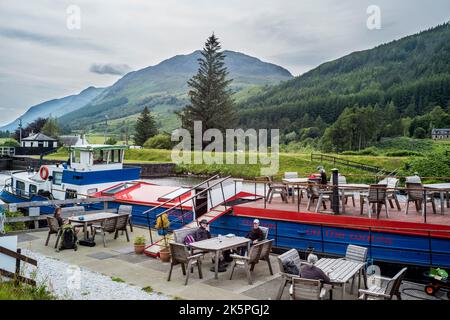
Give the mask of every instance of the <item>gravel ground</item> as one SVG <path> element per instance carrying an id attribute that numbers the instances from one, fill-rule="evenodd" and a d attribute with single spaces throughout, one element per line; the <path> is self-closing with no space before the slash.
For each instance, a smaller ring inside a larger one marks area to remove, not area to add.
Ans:
<path id="1" fill-rule="evenodd" d="M 27 266 L 25 273 L 31 276 L 36 280 L 38 284 L 46 284 L 47 288 L 59 299 L 80 300 L 165 300 L 170 298 L 167 296 L 155 293 L 148 293 L 144 291 L 139 287 L 120 282 L 113 281 L 110 277 L 59 261 L 42 255 L 29 250 L 23 249 L 22 254 L 38 260 L 38 268 Z"/>

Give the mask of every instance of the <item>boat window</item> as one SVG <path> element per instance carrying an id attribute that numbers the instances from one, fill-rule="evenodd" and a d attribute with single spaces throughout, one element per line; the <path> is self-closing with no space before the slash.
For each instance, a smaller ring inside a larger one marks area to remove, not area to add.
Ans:
<path id="1" fill-rule="evenodd" d="M 29 194 L 32 195 L 36 194 L 37 192 L 37 186 L 35 185 L 30 184 L 29 187 Z"/>
<path id="2" fill-rule="evenodd" d="M 102 192 L 102 194 L 107 195 L 113 195 L 119 192 L 129 188 L 135 185 L 134 183 L 124 183 L 122 184 L 121 184 L 108 190 Z"/>
<path id="3" fill-rule="evenodd" d="M 53 184 L 56 185 L 61 185 L 62 183 L 62 172 L 54 172 L 53 175 Z"/>
<path id="4" fill-rule="evenodd" d="M 72 153 L 72 162 L 75 163 L 81 163 L 81 152 L 78 150 L 73 150 Z"/>
<path id="5" fill-rule="evenodd" d="M 21 181 L 17 180 L 16 181 L 16 194 L 21 195 L 25 194 L 25 183 Z"/>
<path id="6" fill-rule="evenodd" d="M 99 150 L 94 150 L 94 164 L 106 164 L 108 159 L 108 153 L 107 151 Z"/>
<path id="7" fill-rule="evenodd" d="M 121 163 L 121 150 L 111 150 L 110 152 L 111 156 L 110 159 L 110 163 Z"/>
<path id="8" fill-rule="evenodd" d="M 98 189 L 96 188 L 92 188 L 87 190 L 87 195 L 92 195 L 98 192 Z"/>
<path id="9" fill-rule="evenodd" d="M 77 197 L 77 191 L 75 190 L 70 189 L 66 189 L 65 199 L 76 199 Z"/>
<path id="10" fill-rule="evenodd" d="M 185 195 L 186 193 L 190 191 L 190 189 L 188 188 L 182 187 L 178 189 L 163 196 L 158 199 L 159 202 L 167 201 L 171 199 Z"/>

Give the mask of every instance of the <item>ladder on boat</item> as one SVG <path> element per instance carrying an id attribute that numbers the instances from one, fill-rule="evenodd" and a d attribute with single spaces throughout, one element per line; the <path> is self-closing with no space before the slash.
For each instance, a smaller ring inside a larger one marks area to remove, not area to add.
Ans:
<path id="1" fill-rule="evenodd" d="M 223 202 L 213 207 L 199 218 L 204 219 L 211 223 L 219 218 L 232 209 L 225 204 L 226 200 L 223 190 L 223 182 L 232 177 L 230 176 L 218 180 L 211 185 L 208 183 L 219 175 L 216 175 L 185 192 L 185 194 L 197 188 L 202 185 L 207 184 L 207 188 L 196 194 L 172 206 L 156 216 L 156 219 L 164 214 L 181 206 L 185 203 L 194 199 L 205 192 L 210 192 L 213 187 L 220 185 L 221 189 L 222 187 Z M 157 257 L 159 253 L 166 243 L 173 241 L 173 233 L 168 232 L 165 237 L 152 243 L 143 250 L 145 254 L 152 257 Z M 184 225 L 181 229 L 194 228 L 198 226 L 198 221 L 195 219 L 189 223 Z M 180 196 L 179 196 L 157 207 L 151 209 L 146 212 L 148 218 L 148 214 L 152 211 L 163 206 L 169 202 L 171 202 L 179 198 L 181 200 Z M 149 224 L 150 237 L 152 238 L 152 226 Z"/>

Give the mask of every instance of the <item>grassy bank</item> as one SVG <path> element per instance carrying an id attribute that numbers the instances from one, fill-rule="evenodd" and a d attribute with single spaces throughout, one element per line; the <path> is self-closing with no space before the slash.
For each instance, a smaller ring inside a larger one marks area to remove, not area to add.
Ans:
<path id="1" fill-rule="evenodd" d="M 178 165 L 176 169 L 177 173 L 182 174 L 189 173 L 199 175 L 207 175 L 218 174 L 251 179 L 261 176 L 262 164 L 249 164 L 249 155 L 247 154 L 245 164 L 226 164 L 226 153 L 218 153 L 214 156 L 221 158 L 224 164 L 184 164 Z M 279 177 L 286 172 L 298 172 L 300 176 L 306 176 L 317 171 L 317 166 L 322 165 L 329 171 L 333 168 L 333 164 L 327 162 L 311 161 L 311 153 L 280 153 L 279 160 Z M 157 163 L 172 162 L 171 155 L 171 150 L 162 150 L 146 149 L 138 150 L 135 149 L 126 151 L 125 158 L 125 163 Z M 402 168 L 408 159 L 407 157 L 360 156 L 343 156 L 337 155 L 342 158 L 370 165 L 381 167 L 389 171 L 393 171 L 398 168 Z M 367 175 L 367 172 L 357 169 L 351 168 L 341 165 L 336 165 L 342 174 L 351 175 Z M 68 156 L 67 152 L 62 149 L 57 153 L 47 156 L 46 159 L 54 159 L 63 161 L 67 160 Z M 354 177 L 353 181 L 367 181 L 367 178 L 358 178 Z M 191 158 L 193 161 L 195 154 L 191 153 Z M 267 164 L 262 167 L 268 167 Z"/>

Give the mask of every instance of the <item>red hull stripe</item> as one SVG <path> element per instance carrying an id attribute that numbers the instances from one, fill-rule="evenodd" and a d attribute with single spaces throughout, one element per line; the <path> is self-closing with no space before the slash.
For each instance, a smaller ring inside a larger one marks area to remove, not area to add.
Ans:
<path id="1" fill-rule="evenodd" d="M 338 227 L 351 229 L 364 230 L 370 229 L 373 231 L 410 235 L 426 236 L 430 235 L 434 237 L 450 239 L 450 226 L 420 223 L 379 220 L 360 217 L 354 217 L 342 215 L 331 215 L 311 213 L 297 212 L 259 208 L 254 208 L 238 206 L 234 206 L 233 211 L 233 215 L 238 216 L 292 222 L 304 223 L 320 225 L 325 225 L 331 227 Z"/>

